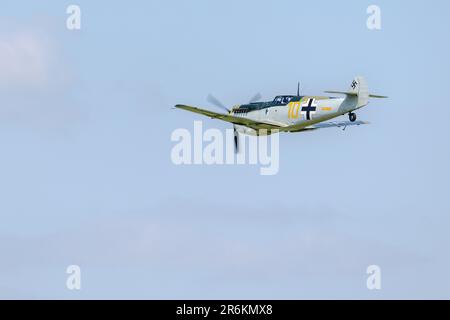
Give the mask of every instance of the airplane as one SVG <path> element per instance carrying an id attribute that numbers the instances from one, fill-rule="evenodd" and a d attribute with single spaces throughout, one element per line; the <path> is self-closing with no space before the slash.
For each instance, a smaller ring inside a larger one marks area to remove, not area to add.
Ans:
<path id="1" fill-rule="evenodd" d="M 209 100 L 217 106 L 223 109 L 228 113 L 219 113 L 187 105 L 178 104 L 174 107 L 207 116 L 213 119 L 219 119 L 233 124 L 234 132 L 235 151 L 239 152 L 239 134 L 256 135 L 269 135 L 275 132 L 301 132 L 333 127 L 344 127 L 344 131 L 347 126 L 369 124 L 364 121 L 358 121 L 355 111 L 369 104 L 369 98 L 388 98 L 388 97 L 369 93 L 367 83 L 364 77 L 358 76 L 353 79 L 348 91 L 325 91 L 325 93 L 346 95 L 343 97 L 315 96 L 301 96 L 299 83 L 297 90 L 297 95 L 278 95 L 272 101 L 264 102 L 253 102 L 235 106 L 229 109 L 222 105 L 218 100 L 210 95 Z M 349 121 L 327 121 L 348 113 Z M 261 96 L 258 94 L 253 100 L 258 100 Z"/>

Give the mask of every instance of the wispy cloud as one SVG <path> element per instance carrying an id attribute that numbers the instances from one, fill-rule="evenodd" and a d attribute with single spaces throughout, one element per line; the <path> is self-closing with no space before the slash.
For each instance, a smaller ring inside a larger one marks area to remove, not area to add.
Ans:
<path id="1" fill-rule="evenodd" d="M 34 130 L 45 131 L 64 130 L 86 116 L 77 97 L 74 75 L 63 49 L 62 50 L 60 35 L 52 29 L 44 22 L 32 22 L 28 25 L 17 26 L 12 22 L 1 21 L 2 32 L 0 32 L 0 121 L 2 126 L 11 125 L 25 126 Z"/>
<path id="2" fill-rule="evenodd" d="M 48 41 L 39 33 L 28 30 L 23 30 L 10 33 L 0 33 L 0 87 L 7 87 L 21 86 L 30 87 L 41 87 L 47 84 L 49 79 L 50 59 L 50 50 Z"/>

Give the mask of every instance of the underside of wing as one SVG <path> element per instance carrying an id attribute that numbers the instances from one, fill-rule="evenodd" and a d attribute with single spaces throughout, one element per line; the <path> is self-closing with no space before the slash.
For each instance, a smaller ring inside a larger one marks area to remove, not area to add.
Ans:
<path id="1" fill-rule="evenodd" d="M 369 124 L 369 122 L 359 121 L 352 122 L 348 121 L 325 121 L 327 122 L 322 122 L 307 126 L 295 125 L 282 128 L 281 131 L 288 132 L 299 132 L 304 131 L 315 130 L 325 128 L 337 127 L 338 128 L 344 128 L 348 126 L 357 126 L 365 124 Z"/>
<path id="2" fill-rule="evenodd" d="M 328 121 L 326 122 L 318 123 L 304 128 L 307 130 L 311 130 L 318 129 L 335 127 L 340 128 L 350 126 L 357 126 L 367 124 L 369 124 L 369 122 L 361 121 L 353 121 L 355 122 L 347 121 Z"/>
<path id="3" fill-rule="evenodd" d="M 284 127 L 284 125 L 279 123 L 262 121 L 257 121 L 242 117 L 238 117 L 231 115 L 218 113 L 211 111 L 195 107 L 184 105 L 176 105 L 175 108 L 181 109 L 200 114 L 207 116 L 213 119 L 217 119 L 232 123 L 234 124 L 246 126 L 256 130 L 261 129 L 279 129 Z"/>

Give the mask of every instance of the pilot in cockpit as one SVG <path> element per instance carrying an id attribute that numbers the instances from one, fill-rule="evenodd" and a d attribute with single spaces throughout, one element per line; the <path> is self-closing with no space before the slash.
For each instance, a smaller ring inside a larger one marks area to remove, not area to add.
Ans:
<path id="1" fill-rule="evenodd" d="M 283 97 L 282 103 L 283 105 L 287 105 L 292 99 L 292 97 L 288 96 L 284 96 L 286 97 Z"/>
<path id="2" fill-rule="evenodd" d="M 277 96 L 276 98 L 275 96 L 274 103 L 277 105 L 286 105 L 291 101 L 292 97 L 290 96 Z"/>

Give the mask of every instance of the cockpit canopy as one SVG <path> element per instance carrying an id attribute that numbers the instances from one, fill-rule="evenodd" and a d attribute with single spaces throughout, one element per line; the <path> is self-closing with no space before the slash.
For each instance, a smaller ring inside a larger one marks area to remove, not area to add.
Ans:
<path id="1" fill-rule="evenodd" d="M 276 96 L 273 101 L 274 105 L 286 105 L 296 96 L 288 95 L 284 95 L 282 96 Z"/>

